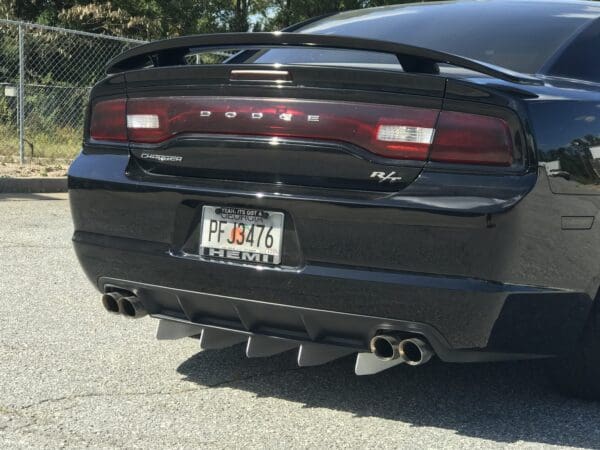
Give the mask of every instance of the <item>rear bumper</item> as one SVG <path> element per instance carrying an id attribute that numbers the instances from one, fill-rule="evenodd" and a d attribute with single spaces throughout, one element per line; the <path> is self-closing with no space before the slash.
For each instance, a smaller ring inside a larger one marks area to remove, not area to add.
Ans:
<path id="1" fill-rule="evenodd" d="M 492 178 L 478 191 L 468 184 L 469 177 L 442 180 L 449 194 L 442 198 L 428 181 L 438 176 L 425 174 L 399 196 L 383 198 L 356 197 L 330 201 L 295 192 L 275 192 L 259 195 L 231 190 L 226 186 L 179 185 L 155 182 L 128 170 L 128 157 L 123 155 L 81 155 L 70 170 L 70 194 L 75 230 L 73 239 L 76 253 L 88 277 L 101 291 L 114 287 L 136 292 L 153 315 L 196 324 L 367 349 L 370 337 L 379 330 L 397 330 L 424 335 L 444 361 L 477 361 L 552 356 L 570 351 L 579 339 L 590 312 L 596 288 L 597 232 L 588 229 L 564 234 L 561 228 L 561 208 L 542 179 L 525 191 L 509 183 L 486 197 Z M 203 260 L 194 252 L 202 205 L 245 205 L 289 212 L 288 246 L 281 269 L 258 268 Z M 345 243 L 334 242 L 336 227 L 352 225 Z M 380 230 L 381 240 L 371 239 L 373 224 Z M 577 201 L 569 199 L 569 211 L 577 211 Z M 581 208 L 588 208 L 591 202 L 581 202 Z"/>
<path id="2" fill-rule="evenodd" d="M 575 343 L 586 321 L 591 301 L 585 294 L 557 290 L 487 282 L 480 280 L 317 265 L 309 265 L 297 271 L 261 270 L 222 263 L 206 262 L 171 255 L 167 247 L 155 248 L 146 243 L 76 232 L 74 239 L 76 252 L 89 277 L 96 282 L 99 290 L 118 288 L 136 292 L 150 313 L 204 325 L 211 325 L 284 337 L 310 340 L 367 349 L 369 340 L 378 330 L 394 330 L 420 334 L 426 337 L 443 360 L 459 362 L 524 358 L 557 354 L 568 351 Z M 315 317 L 314 323 L 307 323 L 307 317 Z"/>

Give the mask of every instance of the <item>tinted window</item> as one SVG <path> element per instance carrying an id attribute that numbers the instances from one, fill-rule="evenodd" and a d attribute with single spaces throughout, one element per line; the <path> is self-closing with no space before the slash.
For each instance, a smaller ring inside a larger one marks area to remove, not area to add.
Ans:
<path id="1" fill-rule="evenodd" d="M 600 6 L 592 6 L 584 2 L 576 3 L 482 0 L 377 8 L 345 12 L 308 25 L 298 31 L 308 33 L 346 35 L 393 41 L 448 52 L 497 65 L 521 72 L 536 73 L 556 51 L 580 28 L 600 16 Z M 308 56 L 311 51 L 288 50 L 268 52 L 262 56 L 261 62 L 307 62 L 306 57 L 315 62 L 326 62 L 322 58 L 338 57 L 349 53 L 337 52 L 328 54 L 320 52 L 320 56 Z"/>
<path id="2" fill-rule="evenodd" d="M 340 50 L 318 49 L 273 49 L 262 54 L 254 61 L 258 63 L 335 63 L 343 63 L 348 64 L 359 63 L 382 64 L 392 64 L 399 65 L 398 60 L 394 55 L 388 54 L 362 51 Z"/>
<path id="3" fill-rule="evenodd" d="M 559 76 L 596 82 L 600 82 L 600 21 L 581 34 L 562 54 L 549 71 L 549 74 Z"/>

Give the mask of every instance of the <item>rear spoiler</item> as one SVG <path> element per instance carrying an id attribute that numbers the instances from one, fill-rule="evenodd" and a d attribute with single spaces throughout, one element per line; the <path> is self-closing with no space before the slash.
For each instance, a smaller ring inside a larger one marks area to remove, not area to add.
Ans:
<path id="1" fill-rule="evenodd" d="M 322 48 L 367 51 L 391 54 L 395 54 L 404 71 L 412 73 L 440 73 L 437 64 L 449 64 L 509 82 L 523 84 L 542 84 L 541 80 L 533 76 L 516 72 L 493 65 L 448 53 L 394 42 L 342 36 L 276 32 L 274 33 L 232 33 L 197 35 L 180 37 L 148 43 L 129 50 L 114 58 L 107 64 L 106 71 L 111 74 L 148 67 L 157 67 L 186 65 L 185 56 L 193 52 L 228 49 L 249 50 L 289 47 Z"/>

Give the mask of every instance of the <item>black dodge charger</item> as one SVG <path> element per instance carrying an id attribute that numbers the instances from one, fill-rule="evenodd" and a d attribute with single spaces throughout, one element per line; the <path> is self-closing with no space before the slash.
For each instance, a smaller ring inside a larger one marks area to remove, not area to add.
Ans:
<path id="1" fill-rule="evenodd" d="M 544 358 L 559 388 L 574 395 L 600 399 L 600 3 L 584 1 L 486 0 L 406 5 L 344 12 L 303 22 L 278 33 L 251 33 L 190 36 L 149 43 L 123 53 L 108 64 L 108 76 L 91 91 L 82 151 L 69 170 L 69 184 L 76 253 L 89 279 L 100 290 L 104 307 L 110 312 L 136 318 L 148 315 L 158 319 L 158 339 L 197 338 L 202 348 L 212 350 L 244 342 L 248 357 L 262 357 L 296 349 L 299 366 L 317 365 L 355 353 L 357 375 L 373 374 L 399 364 L 418 366 L 435 357 L 450 363 Z"/>

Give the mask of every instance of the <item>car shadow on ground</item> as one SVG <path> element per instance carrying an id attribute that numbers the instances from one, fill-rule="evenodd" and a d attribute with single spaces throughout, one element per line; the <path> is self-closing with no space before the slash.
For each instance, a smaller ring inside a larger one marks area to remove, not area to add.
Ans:
<path id="1" fill-rule="evenodd" d="M 353 374 L 354 357 L 347 357 L 323 366 L 304 368 L 297 368 L 294 351 L 267 358 L 246 359 L 242 345 L 222 350 L 200 352 L 181 364 L 177 371 L 189 381 L 206 387 L 226 385 L 254 393 L 258 396 L 278 398 L 301 403 L 307 407 L 326 408 L 348 412 L 360 417 L 376 417 L 408 423 L 416 427 L 434 427 L 452 430 L 461 435 L 506 443 L 522 441 L 565 446 L 600 448 L 600 403 L 588 402 L 564 397 L 556 393 L 544 374 L 544 363 L 540 361 L 485 364 L 446 364 L 436 361 L 417 368 L 399 366 L 374 376 L 358 377 Z"/>

